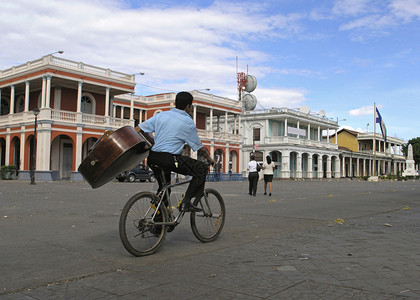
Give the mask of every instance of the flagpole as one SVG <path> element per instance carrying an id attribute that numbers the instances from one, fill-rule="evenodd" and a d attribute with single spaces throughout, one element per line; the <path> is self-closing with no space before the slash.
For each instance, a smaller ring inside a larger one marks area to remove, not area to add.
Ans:
<path id="1" fill-rule="evenodd" d="M 374 107 L 373 114 L 374 118 L 373 123 L 374 130 L 373 147 L 374 156 L 373 163 L 373 176 L 375 176 L 376 170 L 376 104 L 374 101 Z"/>

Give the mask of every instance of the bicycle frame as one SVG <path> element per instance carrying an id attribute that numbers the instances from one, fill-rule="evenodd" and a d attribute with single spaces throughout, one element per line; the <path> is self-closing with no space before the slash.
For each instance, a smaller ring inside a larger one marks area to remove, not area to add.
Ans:
<path id="1" fill-rule="evenodd" d="M 174 217 L 174 213 L 170 199 L 169 189 L 175 187 L 179 186 L 184 185 L 191 182 L 192 178 L 184 181 L 167 184 L 165 181 L 165 178 L 162 170 L 162 175 L 163 185 L 162 190 L 156 195 L 159 197 L 159 201 L 155 209 L 155 211 L 152 217 L 154 218 L 159 210 L 159 209 L 163 202 L 165 195 L 168 202 L 168 206 L 166 208 L 169 214 L 168 213 L 169 218 L 173 218 Z M 179 212 L 176 216 L 173 221 L 169 222 L 156 222 L 153 224 L 160 225 L 178 225 L 181 221 L 185 213 L 186 212 Z"/>

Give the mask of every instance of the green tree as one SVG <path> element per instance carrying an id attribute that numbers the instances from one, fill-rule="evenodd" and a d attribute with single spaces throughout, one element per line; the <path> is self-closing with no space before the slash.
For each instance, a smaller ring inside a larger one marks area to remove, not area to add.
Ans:
<path id="1" fill-rule="evenodd" d="M 406 157 L 408 154 L 408 145 L 411 144 L 412 144 L 413 152 L 413 159 L 415 160 L 415 164 L 419 164 L 420 162 L 420 137 L 415 138 L 411 139 L 410 139 L 407 144 L 403 146 L 403 152 Z"/>

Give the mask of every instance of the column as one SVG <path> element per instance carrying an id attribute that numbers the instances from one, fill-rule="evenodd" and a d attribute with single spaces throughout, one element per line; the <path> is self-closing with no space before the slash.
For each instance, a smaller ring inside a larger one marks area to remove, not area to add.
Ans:
<path id="1" fill-rule="evenodd" d="M 332 176 L 331 158 L 331 156 L 327 156 L 327 163 L 326 167 L 327 167 L 326 173 L 326 177 L 329 178 L 333 177 Z"/>
<path id="2" fill-rule="evenodd" d="M 287 117 L 284 122 L 284 136 L 287 137 L 288 133 L 288 122 Z"/>
<path id="3" fill-rule="evenodd" d="M 110 98 L 109 99 L 110 92 L 110 88 L 108 87 L 106 88 L 105 99 L 105 117 L 109 117 L 109 106 L 110 102 L 109 104 Z"/>
<path id="4" fill-rule="evenodd" d="M 313 161 L 312 154 L 308 154 L 308 165 L 307 178 L 313 178 L 313 163 L 312 163 Z"/>
<path id="5" fill-rule="evenodd" d="M 349 173 L 350 177 L 353 177 L 353 172 L 352 159 L 352 155 L 349 160 Z"/>
<path id="6" fill-rule="evenodd" d="M 323 166 L 322 155 L 318 155 L 318 171 L 317 178 L 323 178 Z"/>
<path id="7" fill-rule="evenodd" d="M 29 81 L 25 81 L 25 97 L 24 110 L 26 113 L 29 109 L 29 99 L 30 87 L 30 83 Z M 23 153 L 22 151 L 21 153 Z"/>
<path id="8" fill-rule="evenodd" d="M 241 115 L 239 115 L 238 118 L 238 134 L 239 136 L 242 132 L 241 127 Z"/>
<path id="9" fill-rule="evenodd" d="M 230 155 L 229 146 L 229 142 L 227 142 L 225 148 L 225 164 L 224 168 L 225 172 L 228 172 L 229 170 Z"/>
<path id="10" fill-rule="evenodd" d="M 345 158 L 346 157 L 342 156 L 341 165 L 341 177 L 346 177 L 345 168 Z"/>
<path id="11" fill-rule="evenodd" d="M 124 108 L 126 107 L 122 106 L 121 105 L 120 118 L 123 119 L 124 119 Z"/>
<path id="12" fill-rule="evenodd" d="M 311 130 L 310 124 L 308 124 L 307 135 L 307 139 L 310 140 L 310 128 Z"/>
<path id="13" fill-rule="evenodd" d="M 335 164 L 333 165 L 335 165 L 334 176 L 335 178 L 339 178 L 341 177 L 340 166 L 340 161 L 339 156 L 336 156 L 335 160 Z"/>
<path id="14" fill-rule="evenodd" d="M 143 122 L 142 118 L 143 116 L 142 117 L 143 113 L 143 110 L 141 109 L 139 109 L 139 123 L 142 123 Z"/>
<path id="15" fill-rule="evenodd" d="M 41 101 L 41 108 L 44 108 L 45 107 L 45 103 L 46 89 L 46 78 L 44 75 L 42 78 L 42 84 Z"/>
<path id="16" fill-rule="evenodd" d="M 51 124 L 42 124 L 42 127 L 38 126 L 37 134 L 36 153 L 36 170 L 46 171 L 50 171 L 50 161 L 51 155 L 50 151 L 51 147 Z"/>
<path id="17" fill-rule="evenodd" d="M 210 134 L 210 138 L 213 138 L 213 108 L 210 108 L 209 126 L 210 126 L 209 130 Z"/>
<path id="18" fill-rule="evenodd" d="M 320 131 L 321 133 L 320 129 L 320 126 L 318 126 L 318 141 L 321 141 Z"/>
<path id="19" fill-rule="evenodd" d="M 281 172 L 281 178 L 290 178 L 290 151 L 286 150 L 282 151 L 282 155 Z"/>
<path id="20" fill-rule="evenodd" d="M 360 176 L 360 166 L 359 168 L 360 163 L 360 159 L 358 157 L 356 160 L 357 164 L 356 169 L 356 176 Z"/>
<path id="21" fill-rule="evenodd" d="M 76 171 L 78 167 L 80 165 L 82 161 L 82 157 L 83 135 L 83 127 L 78 126 L 76 136 L 76 140 L 74 152 L 75 151 L 76 153 L 75 161 Z M 75 170 L 71 170 L 74 171 L 75 171 Z"/>
<path id="22" fill-rule="evenodd" d="M 25 152 L 25 140 L 26 142 L 25 135 L 25 126 L 21 126 L 20 144 L 20 152 L 21 154 L 19 166 L 19 170 L 24 170 L 24 166 L 25 160 L 27 160 L 29 156 Z"/>
<path id="23" fill-rule="evenodd" d="M 296 178 L 302 178 L 302 153 L 298 152 L 296 156 Z"/>
<path id="24" fill-rule="evenodd" d="M 335 132 L 335 144 L 338 144 L 338 131 L 336 127 Z"/>
<path id="25" fill-rule="evenodd" d="M 11 143 L 10 134 L 10 128 L 7 128 L 6 137 L 6 141 L 5 158 L 5 164 L 6 166 L 10 165 L 9 160 L 10 162 L 10 141 Z"/>
<path id="26" fill-rule="evenodd" d="M 228 113 L 226 110 L 225 115 L 225 125 L 224 123 L 225 128 L 224 132 L 227 133 L 228 133 Z"/>
<path id="27" fill-rule="evenodd" d="M 363 159 L 363 171 L 362 174 L 363 172 L 362 176 L 366 176 L 366 159 Z"/>
<path id="28" fill-rule="evenodd" d="M 234 127 L 233 134 L 237 134 L 237 115 L 234 115 Z"/>
<path id="29" fill-rule="evenodd" d="M 51 92 L 51 76 L 47 76 L 47 80 L 46 84 L 45 105 L 46 108 L 50 108 L 50 100 L 51 96 L 50 98 Z"/>
<path id="30" fill-rule="evenodd" d="M 10 102 L 9 113 L 10 115 L 14 114 L 15 97 L 15 86 L 13 85 L 9 88 L 11 88 L 10 99 L 9 104 Z"/>
<path id="31" fill-rule="evenodd" d="M 327 128 L 327 143 L 329 143 L 329 128 Z"/>
<path id="32" fill-rule="evenodd" d="M 82 82 L 78 82 L 78 86 L 77 101 L 77 113 L 81 113 L 81 103 L 82 91 L 82 87 L 83 83 Z"/>
<path id="33" fill-rule="evenodd" d="M 197 115 L 197 104 L 193 104 L 193 120 L 196 125 Z"/>
<path id="34" fill-rule="evenodd" d="M 131 120 L 131 121 L 135 119 L 133 119 L 134 113 L 134 93 L 131 93 L 130 100 L 130 113 L 129 120 Z"/>

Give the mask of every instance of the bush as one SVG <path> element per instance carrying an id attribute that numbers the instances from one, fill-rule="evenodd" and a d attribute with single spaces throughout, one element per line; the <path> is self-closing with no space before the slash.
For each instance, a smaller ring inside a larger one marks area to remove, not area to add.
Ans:
<path id="1" fill-rule="evenodd" d="M 13 165 L 8 165 L 10 166 L 2 166 L 0 167 L 1 179 L 4 180 L 9 180 L 16 179 L 18 167 Z"/>

